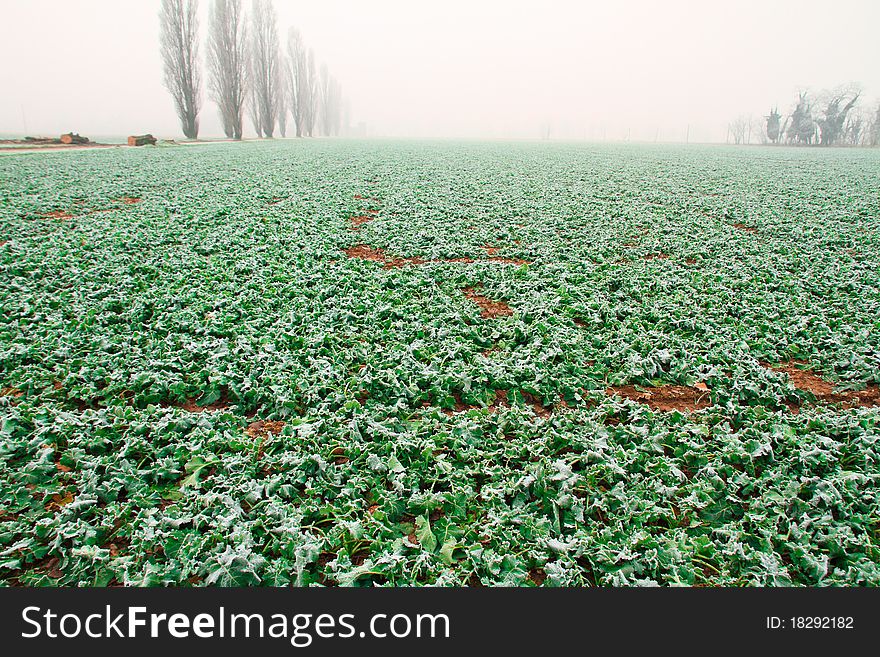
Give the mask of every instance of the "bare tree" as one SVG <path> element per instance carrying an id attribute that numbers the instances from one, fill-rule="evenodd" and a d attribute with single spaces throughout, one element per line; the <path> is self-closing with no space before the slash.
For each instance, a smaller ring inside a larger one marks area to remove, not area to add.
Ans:
<path id="1" fill-rule="evenodd" d="M 199 127 L 198 117 L 201 105 L 201 77 L 198 60 L 198 0 L 162 0 L 160 12 L 160 47 L 164 68 L 164 83 L 173 98 L 178 116 L 185 136 L 190 139 L 197 139 Z"/>
<path id="2" fill-rule="evenodd" d="M 750 118 L 750 131 L 758 137 L 759 142 L 763 145 L 769 144 L 769 138 L 765 130 L 765 122 L 759 117 Z"/>
<path id="3" fill-rule="evenodd" d="M 748 118 L 742 115 L 741 115 L 729 124 L 729 133 L 733 136 L 735 144 L 743 144 L 746 140 L 746 136 L 750 123 Z"/>
<path id="4" fill-rule="evenodd" d="M 311 137 L 314 133 L 317 120 L 319 100 L 318 81 L 316 70 L 314 52 L 310 47 L 307 54 L 306 67 L 305 86 L 306 94 L 304 98 L 305 106 L 305 134 Z"/>
<path id="5" fill-rule="evenodd" d="M 320 68 L 318 87 L 319 88 L 318 101 L 319 128 L 321 133 L 326 136 L 331 133 L 331 101 L 330 97 L 331 79 L 328 68 L 326 64 L 322 64 Z"/>
<path id="6" fill-rule="evenodd" d="M 331 82 L 329 99 L 331 110 L 330 109 L 331 129 L 330 134 L 334 136 L 339 136 L 342 126 L 342 107 L 343 103 L 342 94 L 342 88 L 337 79 L 331 77 Z"/>
<path id="7" fill-rule="evenodd" d="M 272 138 L 277 120 L 280 72 L 277 31 L 277 16 L 271 0 L 254 0 L 251 19 L 250 42 L 250 86 L 251 96 L 250 107 L 255 128 L 260 136 Z"/>
<path id="8" fill-rule="evenodd" d="M 238 140 L 242 138 L 243 126 L 243 107 L 246 93 L 247 75 L 247 31 L 241 4 L 241 0 L 214 0 L 210 13 L 208 47 L 208 68 L 209 76 L 208 85 L 212 99 L 219 107 L 224 132 L 227 137 Z"/>
<path id="9" fill-rule="evenodd" d="M 296 137 L 302 137 L 305 131 L 307 97 L 307 56 L 304 42 L 300 33 L 297 29 L 291 27 L 288 33 L 287 52 L 287 58 L 285 68 L 287 83 L 286 87 L 290 109 L 295 126 Z"/>
<path id="10" fill-rule="evenodd" d="M 277 118 L 278 130 L 282 137 L 286 137 L 287 133 L 288 117 L 289 113 L 288 104 L 288 99 L 289 95 L 286 89 L 287 79 L 283 72 L 283 66 L 279 65 L 278 93 L 277 96 Z"/>
<path id="11" fill-rule="evenodd" d="M 866 130 L 866 141 L 868 146 L 876 146 L 880 145 L 880 103 L 879 102 L 869 126 Z"/>

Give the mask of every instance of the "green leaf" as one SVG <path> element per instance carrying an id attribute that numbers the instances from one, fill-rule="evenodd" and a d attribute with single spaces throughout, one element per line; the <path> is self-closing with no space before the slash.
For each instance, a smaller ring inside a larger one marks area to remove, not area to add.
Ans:
<path id="1" fill-rule="evenodd" d="M 433 553 L 437 548 L 438 542 L 431 530 L 430 521 L 428 516 L 418 516 L 416 520 L 415 534 L 420 544 L 424 550 Z"/>

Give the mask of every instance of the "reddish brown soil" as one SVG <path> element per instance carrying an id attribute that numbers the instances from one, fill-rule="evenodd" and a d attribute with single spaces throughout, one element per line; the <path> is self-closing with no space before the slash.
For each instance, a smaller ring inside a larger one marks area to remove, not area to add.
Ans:
<path id="1" fill-rule="evenodd" d="M 751 226 L 741 223 L 735 223 L 731 226 L 740 230 L 751 233 L 758 233 L 758 228 Z"/>
<path id="2" fill-rule="evenodd" d="M 689 265 L 693 265 L 697 263 L 697 260 L 694 258 L 688 258 L 685 260 L 685 264 Z"/>
<path id="3" fill-rule="evenodd" d="M 499 249 L 497 247 L 493 247 L 488 245 L 484 245 L 482 248 L 486 251 L 489 256 L 495 256 L 497 253 Z"/>
<path id="4" fill-rule="evenodd" d="M 535 585 L 539 587 L 542 586 L 546 578 L 546 573 L 543 568 L 536 568 L 538 567 L 530 569 L 527 579 Z"/>
<path id="5" fill-rule="evenodd" d="M 10 397 L 17 398 L 21 397 L 24 393 L 20 390 L 14 387 L 5 387 L 0 390 L 0 397 Z"/>
<path id="6" fill-rule="evenodd" d="M 121 197 L 117 199 L 114 199 L 125 204 L 134 204 L 139 203 L 143 200 L 138 197 Z"/>
<path id="7" fill-rule="evenodd" d="M 349 258 L 356 258 L 381 263 L 385 269 L 388 269 L 405 266 L 409 264 L 424 264 L 424 260 L 416 257 L 412 258 L 394 258 L 387 255 L 383 250 L 361 244 L 350 247 L 343 250 Z"/>
<path id="8" fill-rule="evenodd" d="M 55 211 L 51 212 L 41 215 L 41 218 L 47 218 L 60 219 L 65 220 L 74 218 L 74 215 L 66 211 L 60 210 Z"/>
<path id="9" fill-rule="evenodd" d="M 361 259 L 381 263 L 387 269 L 409 265 L 417 265 L 433 263 L 464 263 L 469 264 L 483 262 L 491 262 L 516 265 L 531 264 L 530 261 L 512 258 L 494 257 L 483 259 L 478 259 L 463 257 L 438 260 L 425 260 L 419 257 L 397 258 L 387 255 L 382 249 L 376 248 L 363 244 L 359 244 L 343 250 L 348 257 Z M 360 222 L 357 227 L 350 227 L 351 230 L 357 230 L 360 224 L 367 223 L 373 219 L 369 217 L 355 217 L 351 220 L 359 219 L 366 220 Z"/>
<path id="10" fill-rule="evenodd" d="M 471 410 L 484 408 L 477 404 L 467 404 L 462 399 L 460 393 L 454 392 L 452 395 L 455 401 L 455 405 L 453 409 L 446 409 L 442 412 L 449 416 Z M 500 389 L 495 391 L 495 398 L 491 404 L 487 408 L 490 412 L 495 412 L 500 408 L 509 406 L 507 390 Z M 429 402 L 423 402 L 423 406 L 428 407 L 432 404 Z"/>
<path id="11" fill-rule="evenodd" d="M 481 310 L 481 318 L 488 319 L 513 315 L 513 311 L 505 302 L 493 300 L 477 293 L 475 289 L 469 287 L 461 289 L 466 297 L 478 305 Z"/>
<path id="12" fill-rule="evenodd" d="M 666 385 L 652 388 L 644 391 L 638 390 L 632 385 L 610 387 L 605 391 L 608 396 L 618 395 L 631 400 L 646 404 L 654 410 L 663 411 L 681 411 L 688 412 L 707 408 L 712 405 L 707 391 L 700 388 L 671 385 Z"/>
<path id="13" fill-rule="evenodd" d="M 761 364 L 774 371 L 787 374 L 793 386 L 800 390 L 808 392 L 815 396 L 820 403 L 841 404 L 844 408 L 867 407 L 880 406 L 880 384 L 869 384 L 864 390 L 856 391 L 835 392 L 835 384 L 822 378 L 813 372 L 804 368 L 808 363 L 804 361 L 794 360 L 774 366 L 766 363 Z M 792 412 L 797 412 L 795 403 L 786 404 Z"/>
<path id="14" fill-rule="evenodd" d="M 631 241 L 623 244 L 623 246 L 629 248 L 633 248 L 638 246 L 638 242 Z"/>
<path id="15" fill-rule="evenodd" d="M 547 418 L 551 416 L 553 411 L 553 407 L 548 407 L 543 405 L 540 398 L 527 392 L 523 391 L 522 394 L 524 401 L 530 405 L 534 411 L 536 415 L 543 418 Z"/>
<path id="16" fill-rule="evenodd" d="M 354 216 L 349 218 L 350 224 L 349 229 L 354 231 L 359 230 L 360 226 L 361 226 L 372 221 L 374 217 L 360 215 L 362 216 Z"/>
<path id="17" fill-rule="evenodd" d="M 267 421 L 259 420 L 248 425 L 248 426 L 245 430 L 245 434 L 252 438 L 265 438 L 272 434 L 279 434 L 285 426 L 285 422 L 281 421 Z"/>
<path id="18" fill-rule="evenodd" d="M 647 261 L 658 259 L 667 259 L 670 257 L 668 254 L 662 253 L 650 254 L 643 256 L 643 259 Z"/>
<path id="19" fill-rule="evenodd" d="M 379 211 L 374 209 L 366 209 L 364 212 L 367 214 L 374 215 L 378 215 L 379 213 Z"/>
<path id="20" fill-rule="evenodd" d="M 365 198 L 365 197 L 359 194 L 355 194 L 354 197 L 355 200 L 364 200 Z"/>

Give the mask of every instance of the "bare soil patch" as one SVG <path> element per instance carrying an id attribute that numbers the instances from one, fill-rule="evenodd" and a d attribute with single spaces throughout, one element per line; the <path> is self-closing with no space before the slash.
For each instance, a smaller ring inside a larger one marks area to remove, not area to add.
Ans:
<path id="1" fill-rule="evenodd" d="M 667 385 L 641 390 L 632 385 L 613 386 L 606 389 L 606 394 L 610 396 L 617 395 L 637 402 L 646 404 L 654 410 L 667 412 L 674 411 L 690 412 L 710 407 L 711 403 L 707 387 L 704 391 L 705 384 L 701 388 L 672 385 Z"/>
<path id="2" fill-rule="evenodd" d="M 480 294 L 474 288 L 469 287 L 461 289 L 466 297 L 478 305 L 481 310 L 481 318 L 488 319 L 513 315 L 513 311 L 507 304 L 502 301 L 493 300 Z"/>
<path id="3" fill-rule="evenodd" d="M 122 196 L 114 200 L 121 202 L 125 204 L 135 204 L 140 203 L 143 199 L 137 197 Z"/>
<path id="4" fill-rule="evenodd" d="M 349 229 L 354 231 L 358 230 L 363 225 L 372 221 L 373 217 L 361 215 L 362 216 L 354 216 L 349 218 L 350 224 Z"/>
<path id="5" fill-rule="evenodd" d="M 359 244 L 343 250 L 349 258 L 355 258 L 379 263 L 383 265 L 383 268 L 388 269 L 405 266 L 409 264 L 424 264 L 424 260 L 416 257 L 412 258 L 395 258 L 387 255 L 382 249 L 374 248 L 363 244 Z"/>
<path id="6" fill-rule="evenodd" d="M 74 215 L 66 211 L 62 210 L 57 210 L 41 215 L 41 218 L 48 219 L 60 219 L 65 220 L 74 218 Z"/>
<path id="7" fill-rule="evenodd" d="M 282 421 L 266 421 L 260 420 L 249 424 L 245 430 L 245 434 L 252 438 L 265 438 L 273 434 L 280 434 L 286 423 Z"/>
<path id="8" fill-rule="evenodd" d="M 409 265 L 417 265 L 435 263 L 463 263 L 468 264 L 488 262 L 519 265 L 532 263 L 528 261 L 514 258 L 494 257 L 483 259 L 477 259 L 466 257 L 435 260 L 427 260 L 418 257 L 400 258 L 390 256 L 381 249 L 372 247 L 364 244 L 359 244 L 343 250 L 348 257 L 362 259 L 380 263 L 387 269 Z M 372 217 L 352 217 L 352 222 L 356 219 L 361 220 L 356 226 L 350 226 L 350 230 L 357 230 L 363 224 L 372 221 Z"/>
<path id="9" fill-rule="evenodd" d="M 753 233 L 758 233 L 758 228 L 744 224 L 739 222 L 732 224 L 733 227 L 746 232 Z"/>
<path id="10" fill-rule="evenodd" d="M 549 418 L 552 414 L 553 410 L 553 406 L 544 406 L 540 398 L 528 392 L 522 391 L 521 393 L 525 402 L 531 406 L 537 416 L 544 418 Z"/>
<path id="11" fill-rule="evenodd" d="M 671 257 L 668 254 L 660 252 L 662 253 L 650 254 L 643 256 L 643 260 L 648 261 L 658 259 L 667 259 Z"/>
<path id="12" fill-rule="evenodd" d="M 452 415 L 470 410 L 484 408 L 477 404 L 469 404 L 464 402 L 461 397 L 460 393 L 455 392 L 451 395 L 455 401 L 455 405 L 453 409 L 445 409 L 443 412 L 447 415 Z M 500 408 L 509 406 L 508 399 L 508 390 L 499 389 L 495 391 L 495 399 L 486 407 L 490 412 L 495 412 Z M 423 406 L 431 406 L 430 402 L 424 402 Z"/>
<path id="13" fill-rule="evenodd" d="M 865 389 L 858 391 L 845 391 L 837 392 L 834 383 L 824 379 L 812 371 L 804 368 L 809 366 L 808 362 L 800 360 L 793 360 L 786 363 L 775 365 L 764 363 L 762 365 L 774 371 L 787 374 L 793 386 L 798 389 L 810 393 L 816 397 L 817 401 L 824 403 L 840 404 L 845 408 L 867 407 L 880 406 L 880 384 L 869 384 Z M 789 409 L 796 413 L 797 406 L 789 403 Z"/>
<path id="14" fill-rule="evenodd" d="M 689 265 L 693 265 L 697 263 L 697 260 L 694 258 L 690 257 L 685 259 L 685 264 Z"/>

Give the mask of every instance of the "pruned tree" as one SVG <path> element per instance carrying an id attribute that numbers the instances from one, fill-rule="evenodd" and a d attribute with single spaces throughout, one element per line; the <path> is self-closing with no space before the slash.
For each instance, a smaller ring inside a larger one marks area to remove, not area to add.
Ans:
<path id="1" fill-rule="evenodd" d="M 189 139 L 197 139 L 199 129 L 199 114 L 201 107 L 201 76 L 198 57 L 198 0 L 162 0 L 160 12 L 160 49 L 164 67 L 164 84 L 172 96 L 184 135 Z"/>
<path id="2" fill-rule="evenodd" d="M 211 7 L 209 23 L 208 52 L 208 68 L 209 76 L 208 85 L 212 100 L 218 105 L 224 132 L 228 138 L 240 140 L 243 132 L 243 109 L 247 88 L 248 63 L 247 58 L 247 30 L 241 0 L 214 0 Z"/>
<path id="3" fill-rule="evenodd" d="M 860 93 L 856 91 L 835 91 L 829 95 L 823 115 L 817 121 L 820 131 L 820 143 L 824 146 L 834 145 L 842 142 L 844 135 L 844 127 L 847 116 L 858 100 Z"/>
<path id="4" fill-rule="evenodd" d="M 781 123 L 781 116 L 779 113 L 777 108 L 773 108 L 770 113 L 766 118 L 766 136 L 768 140 L 774 144 L 778 144 L 783 135 L 783 127 Z"/>
<path id="5" fill-rule="evenodd" d="M 281 76 L 278 47 L 277 26 L 277 17 L 272 0 L 254 0 L 251 17 L 250 40 L 250 108 L 255 129 L 260 136 L 269 138 L 273 137 L 278 114 L 279 83 Z"/>
<path id="6" fill-rule="evenodd" d="M 799 94 L 798 102 L 795 109 L 790 118 L 786 132 L 786 138 L 789 143 L 807 145 L 812 144 L 816 133 L 816 124 L 813 119 L 811 105 L 806 91 Z"/>

